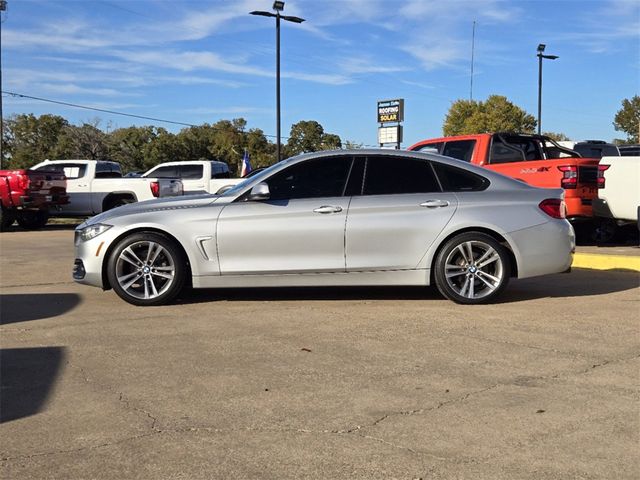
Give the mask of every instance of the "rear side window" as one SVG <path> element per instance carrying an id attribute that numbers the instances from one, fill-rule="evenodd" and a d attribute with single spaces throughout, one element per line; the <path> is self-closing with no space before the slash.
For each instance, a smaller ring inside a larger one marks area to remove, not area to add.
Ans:
<path id="1" fill-rule="evenodd" d="M 471 172 L 455 167 L 437 162 L 433 162 L 433 166 L 444 191 L 454 192 L 473 191 L 480 191 L 486 189 L 490 183 L 486 178 Z"/>
<path id="2" fill-rule="evenodd" d="M 221 164 L 211 163 L 211 179 L 222 178 L 230 178 L 230 172 L 228 166 L 225 164 Z"/>
<path id="3" fill-rule="evenodd" d="M 419 193 L 441 191 L 429 162 L 425 160 L 390 156 L 373 156 L 368 158 L 365 172 L 364 195 L 400 194 Z"/>
<path id="4" fill-rule="evenodd" d="M 157 178 L 178 178 L 177 172 L 175 166 L 165 166 L 159 168 L 152 172 L 149 176 Z"/>
<path id="5" fill-rule="evenodd" d="M 187 180 L 195 180 L 203 178 L 203 165 L 179 165 L 180 178 Z"/>
<path id="6" fill-rule="evenodd" d="M 41 166 L 36 170 L 42 170 L 55 171 L 63 174 L 69 179 L 76 179 L 84 177 L 86 173 L 86 164 L 71 164 L 59 163 L 57 164 L 46 164 Z"/>
<path id="7" fill-rule="evenodd" d="M 504 143 L 499 138 L 494 138 L 492 143 L 489 164 L 495 164 L 517 162 L 524 161 L 525 157 L 524 152 L 521 150 Z"/>
<path id="8" fill-rule="evenodd" d="M 438 142 L 436 143 L 432 143 L 418 147 L 413 151 L 419 151 L 427 153 L 433 153 L 440 154 L 441 151 L 444 144 L 444 142 Z"/>
<path id="9" fill-rule="evenodd" d="M 461 140 L 455 141 L 447 142 L 444 147 L 442 151 L 442 155 L 462 160 L 466 162 L 470 162 L 472 157 L 476 142 L 476 140 Z"/>

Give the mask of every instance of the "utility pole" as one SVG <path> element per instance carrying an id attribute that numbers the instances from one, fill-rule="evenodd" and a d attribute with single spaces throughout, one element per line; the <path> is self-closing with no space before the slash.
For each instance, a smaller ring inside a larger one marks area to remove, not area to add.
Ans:
<path id="1" fill-rule="evenodd" d="M 2 50 L 2 16 L 2 12 L 5 12 L 7 9 L 7 0 L 0 0 L 0 169 L 2 169 L 3 159 L 4 154 L 3 149 L 4 129 L 3 110 L 2 105 L 3 101 L 2 96 L 2 64 L 1 60 Z"/>

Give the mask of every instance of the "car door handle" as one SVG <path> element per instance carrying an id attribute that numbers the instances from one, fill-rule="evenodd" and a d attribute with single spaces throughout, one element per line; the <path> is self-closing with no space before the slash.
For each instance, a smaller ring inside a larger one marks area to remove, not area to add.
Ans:
<path id="1" fill-rule="evenodd" d="M 342 207 L 338 206 L 322 206 L 312 210 L 316 213 L 326 214 L 333 213 L 338 213 L 342 211 Z"/>
<path id="2" fill-rule="evenodd" d="M 77 187 L 82 188 L 89 186 L 86 184 L 78 184 Z"/>
<path id="3" fill-rule="evenodd" d="M 449 202 L 444 200 L 432 199 L 433 200 L 428 200 L 420 204 L 421 207 L 433 208 L 449 206 Z"/>

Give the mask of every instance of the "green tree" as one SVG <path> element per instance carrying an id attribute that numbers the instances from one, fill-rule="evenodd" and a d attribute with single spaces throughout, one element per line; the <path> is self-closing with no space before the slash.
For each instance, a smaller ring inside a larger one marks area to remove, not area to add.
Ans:
<path id="1" fill-rule="evenodd" d="M 567 141 L 571 140 L 568 136 L 563 133 L 559 132 L 542 132 L 542 134 L 556 141 Z"/>
<path id="2" fill-rule="evenodd" d="M 64 132 L 70 144 L 70 154 L 72 158 L 102 160 L 107 159 L 109 153 L 108 138 L 106 134 L 98 128 L 100 123 L 100 119 L 95 119 L 89 123 L 84 123 L 80 126 L 69 125 L 65 128 Z"/>
<path id="3" fill-rule="evenodd" d="M 325 133 L 321 124 L 316 121 L 304 121 L 304 120 L 292 125 L 290 135 L 285 150 L 287 157 L 305 152 L 312 152 L 324 150 L 341 148 L 342 144 L 339 135 Z"/>
<path id="4" fill-rule="evenodd" d="M 616 113 L 613 124 L 616 131 L 624 131 L 627 135 L 626 143 L 632 144 L 640 142 L 639 136 L 640 134 L 640 96 L 636 95 L 629 99 L 622 99 L 622 108 Z"/>
<path id="5" fill-rule="evenodd" d="M 344 148 L 348 150 L 357 149 L 359 149 L 363 148 L 363 143 L 359 143 L 354 141 L 346 140 L 344 143 Z"/>
<path id="6" fill-rule="evenodd" d="M 119 162 L 124 172 L 135 171 L 142 171 L 146 170 L 146 166 L 144 152 L 148 145 L 154 141 L 157 135 L 157 128 L 152 126 L 145 126 L 139 127 L 134 126 L 115 130 L 109 135 L 109 157 L 113 160 Z"/>
<path id="7" fill-rule="evenodd" d="M 12 116 L 5 120 L 3 130 L 3 168 L 27 168 L 46 159 L 69 158 L 71 151 L 71 143 L 65 131 L 69 124 L 64 118 L 56 115 L 47 114 L 37 117 L 32 114 L 22 114 Z"/>
<path id="8" fill-rule="evenodd" d="M 488 97 L 486 101 L 458 100 L 452 104 L 445 118 L 443 130 L 445 136 L 506 131 L 524 133 L 533 133 L 537 123 L 534 117 L 519 107 L 510 102 L 505 96 L 493 95 Z"/>
<path id="9" fill-rule="evenodd" d="M 180 141 L 176 135 L 161 127 L 156 129 L 155 134 L 151 140 L 143 146 L 143 159 L 144 169 L 147 170 L 161 163 L 173 161 L 187 160 L 184 144 Z"/>

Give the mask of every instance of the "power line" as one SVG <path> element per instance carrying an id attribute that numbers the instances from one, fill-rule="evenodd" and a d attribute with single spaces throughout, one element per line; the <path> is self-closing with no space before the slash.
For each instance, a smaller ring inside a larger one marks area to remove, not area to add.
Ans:
<path id="1" fill-rule="evenodd" d="M 153 117 L 139 115 L 121 112 L 93 107 L 66 102 L 38 97 L 2 90 L 2 94 L 6 94 L 13 97 L 30 99 L 50 103 L 71 107 L 117 115 L 141 119 L 190 127 L 198 127 L 199 125 L 171 120 L 162 119 Z M 275 138 L 275 135 L 263 134 L 266 137 Z M 287 139 L 290 137 L 281 137 Z M 249 132 L 241 132 L 245 134 Z M 216 129 L 213 125 L 212 128 Z"/>

